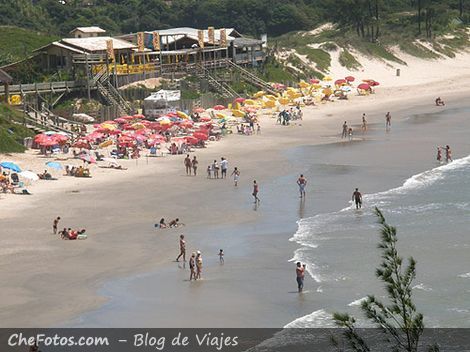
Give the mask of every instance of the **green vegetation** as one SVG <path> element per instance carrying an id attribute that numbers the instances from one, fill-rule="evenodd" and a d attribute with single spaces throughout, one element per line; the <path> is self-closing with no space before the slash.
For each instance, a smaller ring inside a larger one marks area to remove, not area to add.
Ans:
<path id="1" fill-rule="evenodd" d="M 30 55 L 33 50 L 45 45 L 57 39 L 58 37 L 20 28 L 7 26 L 0 26 L 0 66 L 9 63 L 21 60 Z"/>
<path id="2" fill-rule="evenodd" d="M 350 52 L 346 49 L 342 49 L 339 56 L 339 63 L 350 70 L 357 70 L 361 68 L 362 66 Z"/>
<path id="3" fill-rule="evenodd" d="M 302 55 L 306 55 L 307 59 L 312 62 L 316 64 L 317 69 L 323 72 L 327 72 L 331 64 L 331 57 L 329 53 L 321 49 L 316 49 L 308 47 L 300 47 L 302 48 L 297 48 L 297 52 Z"/>
<path id="4" fill-rule="evenodd" d="M 413 301 L 412 283 L 416 276 L 416 262 L 412 257 L 408 261 L 408 265 L 404 265 L 403 258 L 399 256 L 397 248 L 397 232 L 396 228 L 388 224 L 380 210 L 376 208 L 375 212 L 381 227 L 381 241 L 378 246 L 381 251 L 382 261 L 376 271 L 377 278 L 385 285 L 386 293 L 390 303 L 386 304 L 371 294 L 361 303 L 361 308 L 366 318 L 372 322 L 376 328 L 382 332 L 384 342 L 386 341 L 390 351 L 403 351 L 414 352 L 418 351 L 419 342 L 424 330 L 423 315 L 418 312 Z M 366 341 L 359 333 L 356 327 L 356 319 L 348 314 L 335 313 L 333 317 L 337 325 L 344 329 L 344 334 L 349 350 L 362 352 L 371 350 Z M 340 352 L 343 346 L 334 337 L 333 342 Z M 428 351 L 436 351 L 437 346 L 429 346 Z"/>
<path id="5" fill-rule="evenodd" d="M 34 132 L 23 126 L 11 121 L 21 121 L 21 114 L 9 107 L 3 104 L 0 104 L 0 153 L 17 153 L 24 152 L 26 148 L 23 145 L 23 138 L 30 137 L 34 136 Z"/>
<path id="6" fill-rule="evenodd" d="M 259 77 L 264 80 L 270 82 L 292 82 L 296 80 L 296 77 L 285 69 L 285 67 L 277 61 L 273 60 L 268 60 L 265 65 L 264 64 L 261 70 L 257 72 Z"/>

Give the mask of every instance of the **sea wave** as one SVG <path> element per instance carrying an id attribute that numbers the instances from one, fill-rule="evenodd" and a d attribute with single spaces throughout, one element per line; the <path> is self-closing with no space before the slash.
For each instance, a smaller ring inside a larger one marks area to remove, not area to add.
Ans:
<path id="1" fill-rule="evenodd" d="M 348 304 L 348 306 L 361 306 L 362 302 L 366 301 L 368 297 L 363 297 L 361 298 L 356 300 Z"/>
<path id="2" fill-rule="evenodd" d="M 299 318 L 284 326 L 284 328 L 331 328 L 336 327 L 333 319 L 331 314 L 322 309 L 321 309 Z"/>

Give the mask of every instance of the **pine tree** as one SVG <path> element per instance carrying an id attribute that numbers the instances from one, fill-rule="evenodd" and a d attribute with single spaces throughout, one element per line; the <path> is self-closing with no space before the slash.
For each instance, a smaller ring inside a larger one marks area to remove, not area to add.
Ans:
<path id="1" fill-rule="evenodd" d="M 375 207 L 375 213 L 381 226 L 381 241 L 378 246 L 382 253 L 382 262 L 376 270 L 376 275 L 385 285 L 389 302 L 385 304 L 370 294 L 361 304 L 361 308 L 367 318 L 379 329 L 384 333 L 384 337 L 394 345 L 392 350 L 414 352 L 418 351 L 419 341 L 424 329 L 423 315 L 417 311 L 412 299 L 412 283 L 416 276 L 416 262 L 411 256 L 405 268 L 402 259 L 399 255 L 397 249 L 397 231 L 395 227 L 388 224 L 380 210 Z M 345 329 L 344 336 L 352 351 L 366 352 L 371 350 L 364 338 L 360 336 L 356 326 L 356 319 L 348 314 L 334 313 L 333 318 L 338 326 Z M 333 342 L 338 348 L 338 341 L 333 338 Z M 432 350 L 437 351 L 437 347 L 433 345 Z"/>

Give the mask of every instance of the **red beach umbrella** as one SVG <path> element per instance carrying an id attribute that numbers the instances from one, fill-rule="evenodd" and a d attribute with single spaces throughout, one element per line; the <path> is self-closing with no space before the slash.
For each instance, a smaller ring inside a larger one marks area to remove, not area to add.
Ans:
<path id="1" fill-rule="evenodd" d="M 185 136 L 186 142 L 186 143 L 191 144 L 193 145 L 198 143 L 199 141 L 199 139 L 193 136 L 187 136 L 186 138 Z"/>
<path id="2" fill-rule="evenodd" d="M 234 102 L 239 103 L 243 103 L 246 99 L 241 97 L 239 97 L 235 99 Z"/>
<path id="3" fill-rule="evenodd" d="M 193 109 L 193 112 L 198 113 L 202 113 L 206 110 L 205 109 L 201 107 L 196 107 L 198 108 Z"/>
<path id="4" fill-rule="evenodd" d="M 308 81 L 312 84 L 316 84 L 320 83 L 320 80 L 316 79 L 311 79 Z"/>
<path id="5" fill-rule="evenodd" d="M 202 122 L 206 122 L 211 121 L 211 118 L 209 117 L 204 116 L 206 117 L 201 117 L 200 120 Z"/>
<path id="6" fill-rule="evenodd" d="M 52 138 L 48 140 L 44 140 L 39 143 L 38 144 L 45 147 L 54 146 L 60 143 L 54 139 Z"/>
<path id="7" fill-rule="evenodd" d="M 41 133 L 41 134 L 36 135 L 34 138 L 34 142 L 40 145 L 41 141 L 46 141 L 50 139 L 51 138 L 47 135 Z"/>
<path id="8" fill-rule="evenodd" d="M 194 134 L 193 132 L 193 137 L 198 139 L 199 140 L 204 140 L 204 141 L 208 139 L 208 135 L 200 132 L 195 132 Z"/>
<path id="9" fill-rule="evenodd" d="M 380 83 L 376 81 L 369 82 L 369 85 L 372 86 L 376 86 L 380 85 Z"/>
<path id="10" fill-rule="evenodd" d="M 348 82 L 344 79 L 339 79 L 335 81 L 335 85 L 342 85 L 347 83 Z"/>
<path id="11" fill-rule="evenodd" d="M 87 149 L 91 149 L 91 147 L 88 141 L 82 140 L 80 140 L 78 141 L 72 145 L 72 147 L 77 148 Z"/>
<path id="12" fill-rule="evenodd" d="M 136 114 L 132 116 L 136 119 L 145 119 L 145 116 L 142 114 Z"/>
<path id="13" fill-rule="evenodd" d="M 354 82 L 355 80 L 356 79 L 352 76 L 349 76 L 345 77 L 345 80 L 348 82 Z"/>
<path id="14" fill-rule="evenodd" d="M 116 123 L 123 124 L 127 123 L 127 120 L 123 118 L 117 118 L 114 120 Z"/>
<path id="15" fill-rule="evenodd" d="M 215 110 L 224 110 L 226 109 L 225 106 L 221 105 L 217 105 L 212 108 Z"/>
<path id="16" fill-rule="evenodd" d="M 359 84 L 357 88 L 359 89 L 368 90 L 370 89 L 370 85 L 366 83 L 363 83 Z"/>
<path id="17" fill-rule="evenodd" d="M 133 116 L 128 116 L 130 115 L 126 116 L 122 116 L 121 118 L 127 120 L 132 120 L 136 118 Z"/>

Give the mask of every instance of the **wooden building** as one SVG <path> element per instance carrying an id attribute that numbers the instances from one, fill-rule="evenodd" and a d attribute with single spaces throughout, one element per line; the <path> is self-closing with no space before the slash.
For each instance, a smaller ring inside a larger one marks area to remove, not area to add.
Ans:
<path id="1" fill-rule="evenodd" d="M 90 27 L 77 27 L 71 31 L 70 32 L 69 34 L 74 38 L 86 38 L 102 36 L 106 33 L 106 30 L 96 26 L 92 26 Z"/>

